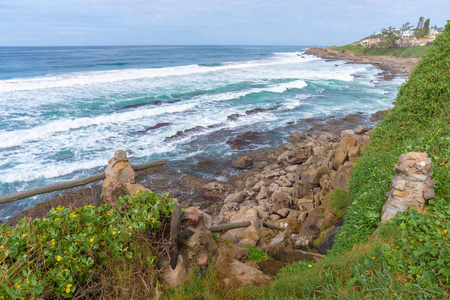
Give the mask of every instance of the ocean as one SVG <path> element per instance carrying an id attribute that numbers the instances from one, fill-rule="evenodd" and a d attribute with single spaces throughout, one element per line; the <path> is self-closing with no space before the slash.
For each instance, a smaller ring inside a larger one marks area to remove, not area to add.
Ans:
<path id="1" fill-rule="evenodd" d="M 330 61 L 303 54 L 308 47 L 296 46 L 106 46 L 102 47 L 0 47 L 0 196 L 36 187 L 87 176 L 104 170 L 116 149 L 126 150 L 132 164 L 163 158 L 173 167 L 184 160 L 192 164 L 205 159 L 215 160 L 236 158 L 242 152 L 232 148 L 226 142 L 247 131 L 269 131 L 306 118 L 343 117 L 347 114 L 361 112 L 367 117 L 379 110 L 391 108 L 399 87 L 406 78 L 383 81 L 379 69 L 371 65 L 348 64 L 344 61 Z M 57 194 L 53 193 L 0 205 L 0 221 L 5 219 Z M 269 148 L 287 140 L 288 135 L 281 132 L 278 136 L 259 147 Z"/>

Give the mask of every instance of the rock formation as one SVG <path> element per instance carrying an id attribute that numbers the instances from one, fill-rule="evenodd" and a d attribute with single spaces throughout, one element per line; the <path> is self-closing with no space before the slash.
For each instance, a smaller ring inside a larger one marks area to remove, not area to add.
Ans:
<path id="1" fill-rule="evenodd" d="M 125 151 L 121 150 L 117 150 L 112 158 L 108 162 L 108 166 L 105 172 L 106 177 L 103 181 L 102 186 L 102 192 L 101 196 L 103 203 L 116 204 L 119 197 L 129 194 L 135 194 L 137 190 L 144 191 L 148 189 L 138 182 L 136 175 L 129 162 Z"/>
<path id="2" fill-rule="evenodd" d="M 387 200 L 383 207 L 381 221 L 383 223 L 394 218 L 397 212 L 406 212 L 410 206 L 422 213 L 428 199 L 435 198 L 434 187 L 436 181 L 431 179 L 432 173 L 431 165 L 431 160 L 426 153 L 410 152 L 405 154 L 400 155 L 399 162 L 394 168 L 397 174 L 392 180 L 392 186 Z"/>

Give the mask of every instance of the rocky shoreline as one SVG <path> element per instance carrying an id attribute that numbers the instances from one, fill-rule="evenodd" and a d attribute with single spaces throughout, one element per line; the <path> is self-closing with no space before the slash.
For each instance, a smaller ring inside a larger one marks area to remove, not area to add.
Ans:
<path id="1" fill-rule="evenodd" d="M 327 48 L 313 47 L 305 51 L 305 54 L 314 55 L 324 59 L 330 59 L 349 60 L 349 63 L 360 64 L 371 64 L 383 70 L 382 74 L 385 80 L 390 80 L 399 75 L 406 76 L 410 74 L 412 70 L 419 62 L 421 58 L 405 57 L 383 56 L 359 55 L 347 50 L 338 51 Z"/>

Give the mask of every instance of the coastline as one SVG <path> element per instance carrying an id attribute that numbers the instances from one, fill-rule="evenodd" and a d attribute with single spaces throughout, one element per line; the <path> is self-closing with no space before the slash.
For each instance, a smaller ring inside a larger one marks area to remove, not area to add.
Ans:
<path id="1" fill-rule="evenodd" d="M 305 52 L 305 54 L 313 55 L 325 59 L 330 59 L 349 60 L 349 63 L 356 64 L 371 64 L 383 70 L 382 74 L 385 80 L 391 80 L 397 76 L 408 76 L 421 59 L 420 58 L 385 56 L 379 56 L 359 55 L 347 50 L 340 51 L 334 50 L 328 48 L 312 47 Z"/>
<path id="2" fill-rule="evenodd" d="M 199 162 L 195 165 L 184 165 L 174 166 L 170 164 L 138 173 L 142 183 L 158 193 L 170 193 L 172 197 L 177 198 L 184 204 L 189 206 L 196 205 L 206 209 L 210 214 L 215 214 L 219 211 L 224 199 L 235 187 L 231 186 L 226 190 L 219 193 L 209 191 L 202 188 L 207 184 L 214 182 L 212 178 L 217 177 L 217 168 L 222 169 L 221 174 L 228 174 L 226 182 L 231 181 L 236 181 L 235 177 L 239 175 L 232 166 L 232 160 L 219 160 Z M 383 70 L 384 80 L 390 80 L 399 75 L 403 76 L 409 74 L 414 66 L 418 63 L 419 59 L 415 59 L 387 57 L 372 57 L 356 55 L 348 51 L 341 52 L 324 48 L 311 48 L 304 53 L 318 56 L 324 59 L 331 59 L 350 60 L 349 63 L 362 64 L 372 64 Z M 361 124 L 373 126 L 377 123 L 360 117 L 356 122 L 343 119 L 338 120 L 330 116 L 323 119 L 306 119 L 279 129 L 292 133 L 328 132 L 337 135 L 344 130 L 351 129 Z M 46 212 L 52 208 L 61 205 L 70 206 L 74 208 L 86 205 L 90 198 L 90 187 L 66 192 L 55 198 L 37 204 L 33 207 L 18 214 L 8 219 L 7 224 L 14 225 L 21 217 L 28 216 L 32 218 L 45 216 Z M 270 137 L 271 132 L 249 132 L 247 136 L 243 135 L 232 141 L 230 147 L 240 147 L 245 150 L 249 144 L 260 142 Z M 248 149 L 248 155 L 255 157 L 264 152 L 269 152 L 283 146 L 281 143 L 278 147 L 265 151 Z M 380 111 L 377 115 L 383 115 Z M 189 168 L 189 172 L 183 172 Z"/>

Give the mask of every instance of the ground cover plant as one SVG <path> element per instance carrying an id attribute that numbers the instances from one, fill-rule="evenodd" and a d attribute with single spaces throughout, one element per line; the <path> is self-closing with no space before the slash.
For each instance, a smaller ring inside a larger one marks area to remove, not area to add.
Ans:
<path id="1" fill-rule="evenodd" d="M 413 71 L 409 79 L 400 89 L 393 109 L 383 119 L 371 135 L 371 141 L 353 169 L 349 186 L 350 205 L 342 227 L 336 238 L 336 242 L 326 257 L 317 263 L 299 262 L 283 270 L 269 286 L 248 287 L 241 289 L 208 289 L 207 299 L 231 298 L 236 299 L 447 299 L 450 292 L 450 167 L 450 21 L 442 36 L 438 37 L 430 51 Z M 395 174 L 393 170 L 401 154 L 412 151 L 427 152 L 432 161 L 433 179 L 437 181 L 435 186 L 436 198 L 429 200 L 426 214 L 421 214 L 412 209 L 384 225 L 378 230 L 382 207 L 387 199 L 386 194 L 390 190 L 391 179 Z M 208 283 L 196 277 L 196 289 L 198 295 Z M 190 296 L 178 288 L 175 298 L 184 299 Z"/>
<path id="2" fill-rule="evenodd" d="M 0 225 L 0 294 L 3 299 L 69 298 L 73 297 L 88 298 L 109 298 L 106 294 L 123 298 L 127 293 L 116 291 L 112 285 L 119 286 L 127 274 L 125 270 L 133 270 L 141 277 L 150 295 L 154 293 L 157 285 L 154 270 L 154 262 L 158 251 L 164 250 L 164 245 L 158 244 L 168 227 L 174 202 L 167 196 L 160 196 L 148 191 L 142 192 L 138 191 L 135 195 L 121 197 L 116 206 L 106 204 L 98 207 L 90 206 L 74 209 L 59 207 L 50 211 L 47 218 L 30 220 L 22 219 L 17 226 L 12 228 L 4 224 Z"/>

